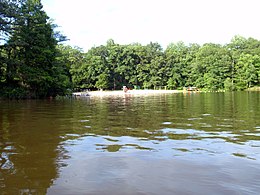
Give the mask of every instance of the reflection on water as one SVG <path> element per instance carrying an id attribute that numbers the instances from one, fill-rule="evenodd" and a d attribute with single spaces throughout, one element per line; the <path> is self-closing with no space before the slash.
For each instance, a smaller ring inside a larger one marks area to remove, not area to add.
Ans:
<path id="1" fill-rule="evenodd" d="M 92 98 L 76 100 L 56 101 L 0 101 L 0 190 L 2 194 L 175 194 L 257 194 L 260 190 L 260 102 L 260 92 L 238 92 L 236 93 L 210 93 L 172 94 L 140 97 L 128 95 L 120 97 Z"/>

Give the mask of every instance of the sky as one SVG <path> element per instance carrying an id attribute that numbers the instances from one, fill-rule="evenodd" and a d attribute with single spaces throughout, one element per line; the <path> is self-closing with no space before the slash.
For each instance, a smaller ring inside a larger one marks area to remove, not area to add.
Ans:
<path id="1" fill-rule="evenodd" d="M 55 24 L 59 26 L 58 30 L 62 32 L 69 40 L 66 44 L 79 47 L 86 51 L 92 47 L 106 44 L 107 40 L 112 39 L 119 44 L 141 43 L 143 46 L 152 42 L 158 42 L 164 49 L 171 43 L 182 41 L 187 44 L 193 43 L 203 44 L 212 42 L 213 43 L 225 44 L 230 42 L 235 35 L 240 35 L 246 38 L 251 37 L 260 40 L 260 28 L 259 23 L 260 13 L 259 9 L 260 5 L 260 0 L 42 0 L 43 8 L 49 17 L 53 19 Z"/>

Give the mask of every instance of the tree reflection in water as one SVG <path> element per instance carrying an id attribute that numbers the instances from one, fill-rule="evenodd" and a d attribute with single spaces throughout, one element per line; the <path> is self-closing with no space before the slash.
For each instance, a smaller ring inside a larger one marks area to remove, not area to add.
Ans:
<path id="1" fill-rule="evenodd" d="M 114 193 L 113 189 L 123 193 L 122 186 L 114 187 L 118 184 L 134 186 L 130 189 L 141 189 L 140 183 L 145 184 L 147 192 L 156 187 L 157 175 L 161 180 L 161 186 L 175 184 L 176 192 L 186 192 L 184 188 L 179 190 L 176 186 L 182 186 L 193 185 L 191 178 L 194 169 L 213 171 L 226 170 L 238 175 L 237 181 L 242 182 L 231 184 L 237 186 L 238 190 L 244 186 L 240 183 L 245 181 L 239 171 L 239 163 L 235 170 L 230 167 L 231 162 L 248 162 L 243 164 L 243 169 L 251 173 L 246 177 L 253 178 L 247 185 L 253 189 L 257 188 L 253 182 L 260 178 L 257 172 L 253 174 L 252 169 L 259 161 L 260 106 L 259 108 L 260 97 L 259 93 L 240 92 L 236 93 L 175 94 L 143 97 L 139 96 L 131 96 L 83 99 L 79 100 L 51 101 L 47 100 L 27 101 L 0 101 L 0 189 L 2 194 L 49 194 L 87 191 L 86 186 L 94 192 L 104 192 L 104 187 L 95 188 L 99 182 L 111 187 L 109 192 Z M 211 182 L 220 181 L 234 176 L 218 174 L 215 178 L 204 171 L 200 172 L 196 171 L 196 175 L 203 183 L 206 178 L 209 185 L 213 186 Z M 180 169 L 168 171 L 164 165 L 180 167 Z M 79 187 L 74 191 L 68 187 L 73 185 Z M 174 176 L 173 180 L 171 173 L 182 179 L 183 183 Z M 120 168 L 121 164 L 117 160 L 128 165 Z M 184 160 L 185 166 L 181 171 L 182 160 Z M 202 189 L 201 183 L 196 183 L 198 188 Z M 157 168 L 167 175 L 162 176 Z M 84 178 L 89 182 L 85 187 Z M 153 186 L 149 189 L 149 179 Z M 67 191 L 62 191 L 62 187 L 66 187 Z M 137 168 L 140 174 L 135 175 Z M 131 178 L 136 181 L 127 182 Z M 117 172 L 123 177 L 118 178 Z M 76 178 L 75 171 L 80 177 Z M 147 181 L 139 180 L 144 177 Z M 95 168 L 98 163 L 101 167 Z M 220 189 L 221 183 L 217 183 Z M 208 165 L 209 160 L 212 165 Z M 192 170 L 188 174 L 187 170 Z"/>
<path id="2" fill-rule="evenodd" d="M 0 180 L 1 194 L 46 194 L 47 190 L 52 184 L 53 180 L 58 177 L 58 170 L 57 161 L 59 154 L 57 148 L 60 142 L 60 133 L 62 130 L 62 124 L 57 119 L 53 120 L 52 117 L 57 110 L 55 110 L 55 104 L 45 101 L 24 101 L 18 102 L 13 101 L 9 102 L 0 102 L 0 154 Z M 50 105 L 52 106 L 51 113 L 50 113 Z M 62 108 L 58 110 L 62 113 Z"/>

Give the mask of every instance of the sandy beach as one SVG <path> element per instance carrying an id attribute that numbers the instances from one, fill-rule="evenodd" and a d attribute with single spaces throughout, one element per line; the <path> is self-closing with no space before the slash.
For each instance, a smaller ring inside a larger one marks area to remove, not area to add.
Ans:
<path id="1" fill-rule="evenodd" d="M 73 93 L 74 96 L 81 97 L 99 97 L 116 96 L 122 96 L 129 95 L 140 96 L 149 95 L 164 94 L 181 93 L 184 91 L 180 90 L 130 90 L 126 92 L 125 92 L 121 90 L 117 90 L 115 91 L 95 91 L 81 92 L 77 92 Z"/>

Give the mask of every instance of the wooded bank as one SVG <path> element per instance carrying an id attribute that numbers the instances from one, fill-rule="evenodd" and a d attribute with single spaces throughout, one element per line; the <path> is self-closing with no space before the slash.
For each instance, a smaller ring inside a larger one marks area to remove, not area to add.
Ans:
<path id="1" fill-rule="evenodd" d="M 24 0 L 20 1 L 0 0 L 0 6 L 0 77 L 0 88 L 2 97 L 11 98 L 42 98 L 50 96 L 63 95 L 80 90 L 88 89 L 95 90 L 99 89 L 118 90 L 125 86 L 138 89 L 140 88 L 153 89 L 158 86 L 165 86 L 169 89 L 180 89 L 184 87 L 193 86 L 200 89 L 212 91 L 225 90 L 243 90 L 260 85 L 260 41 L 253 38 L 245 38 L 241 36 L 236 36 L 226 45 L 211 43 L 200 45 L 195 43 L 191 44 L 186 44 L 182 42 L 171 43 L 164 50 L 159 43 L 151 43 L 144 45 L 137 43 L 125 45 L 115 43 L 111 38 L 106 44 L 92 48 L 84 53 L 80 48 L 62 45 L 61 42 L 67 38 L 54 30 L 56 25 L 52 23 L 44 10 L 39 0 Z"/>

